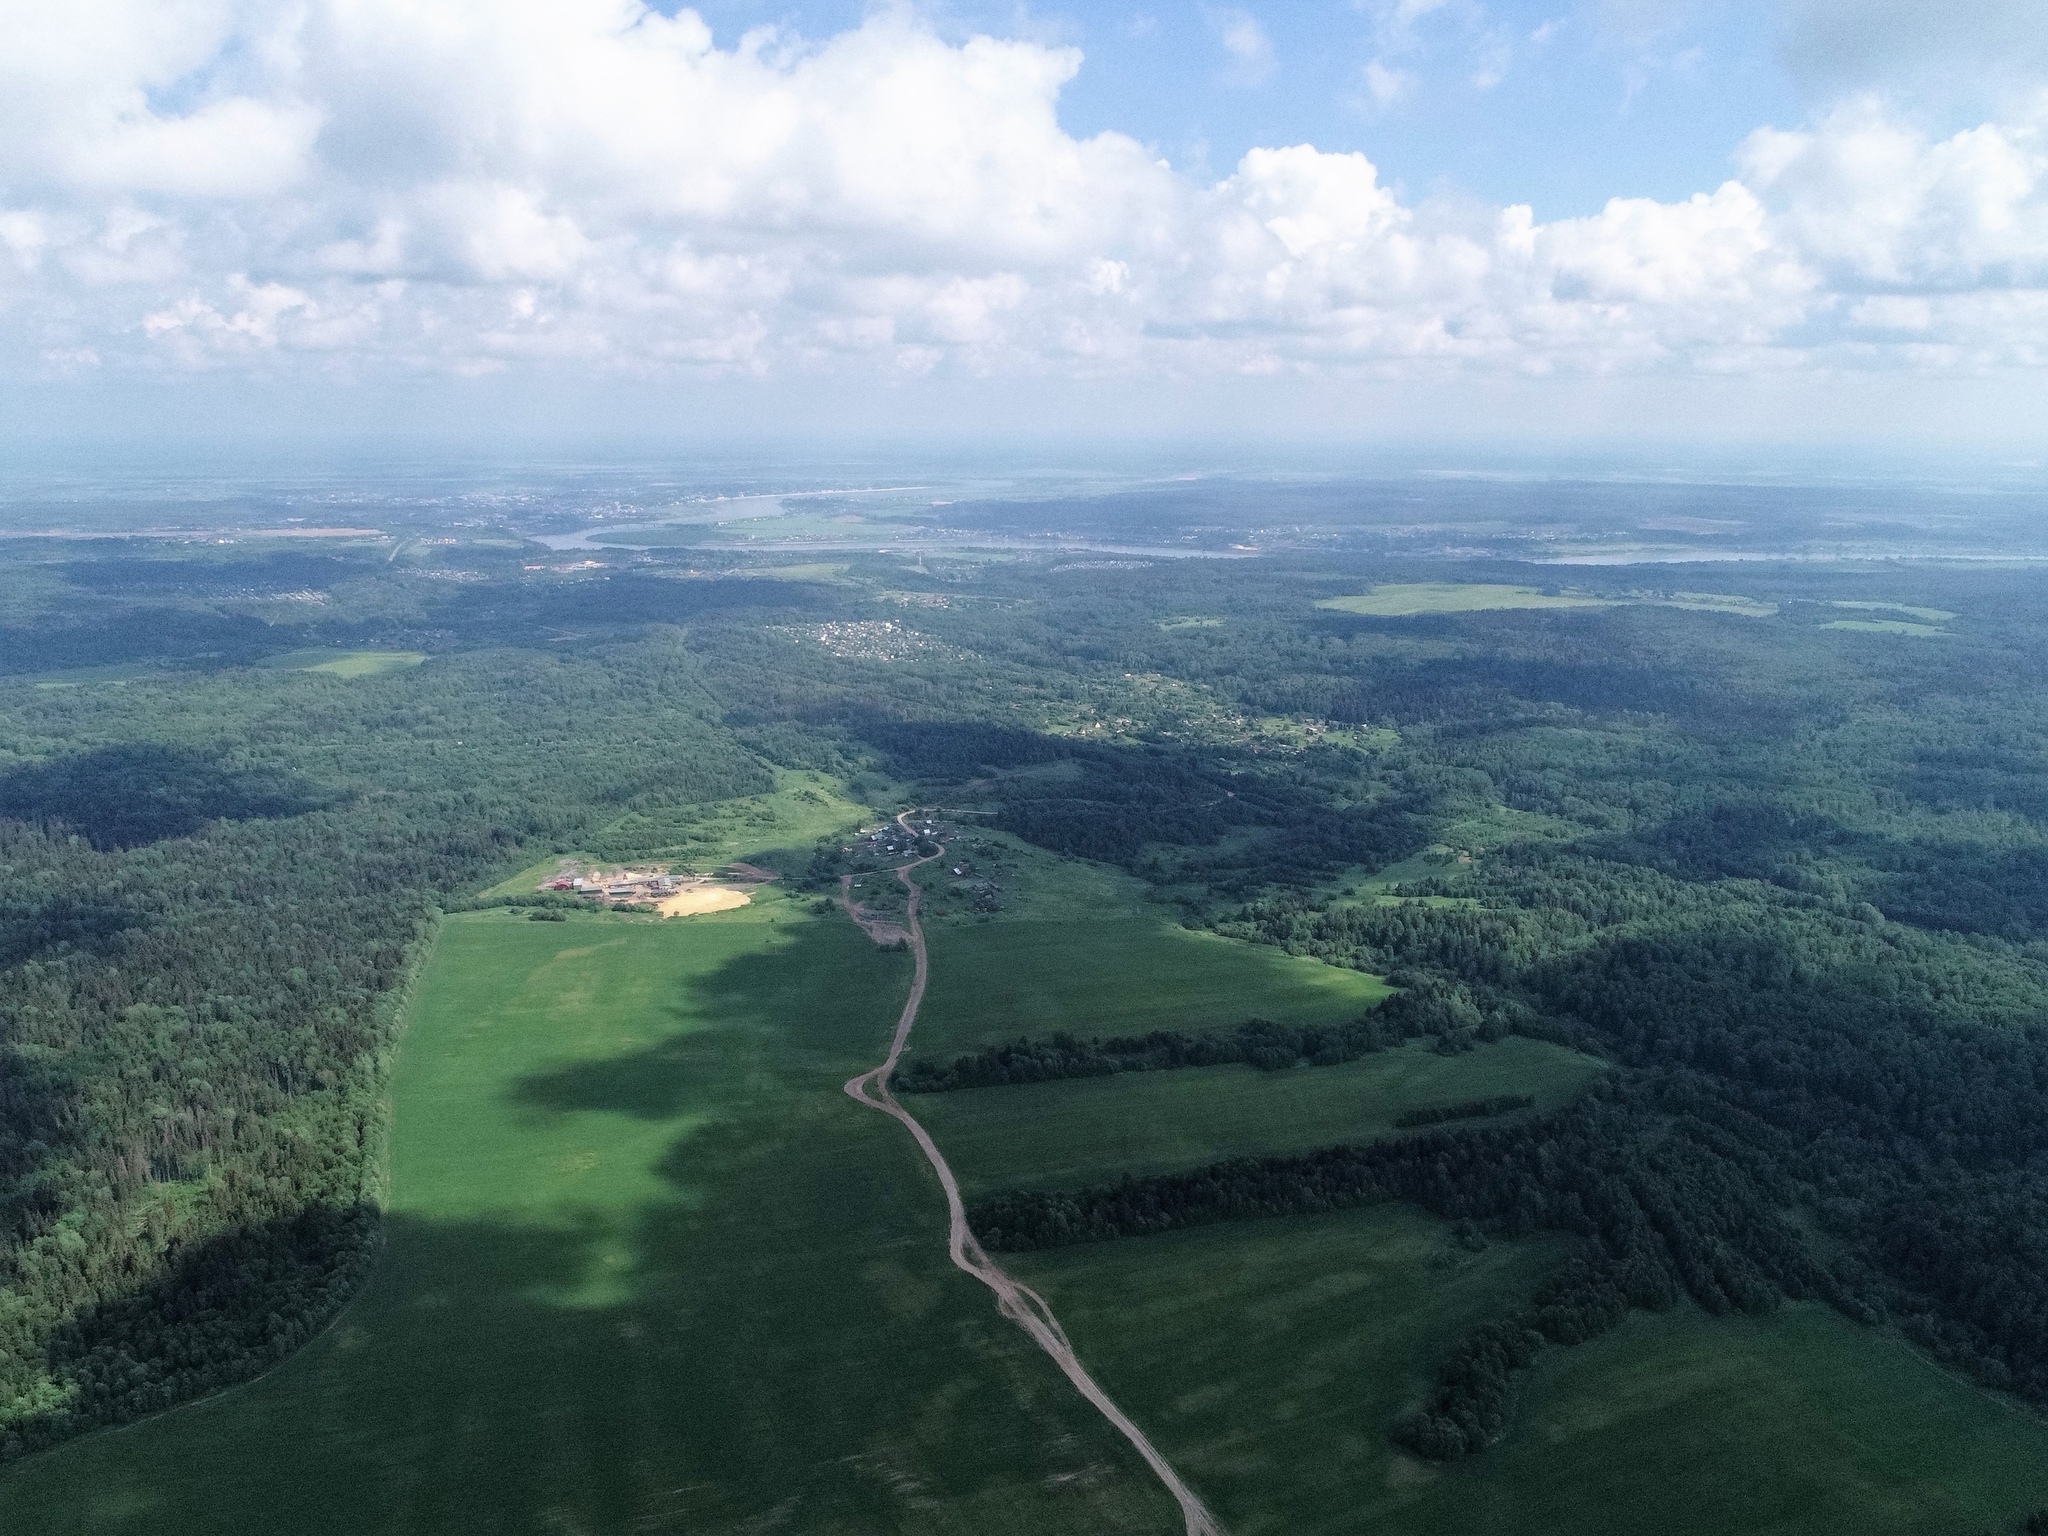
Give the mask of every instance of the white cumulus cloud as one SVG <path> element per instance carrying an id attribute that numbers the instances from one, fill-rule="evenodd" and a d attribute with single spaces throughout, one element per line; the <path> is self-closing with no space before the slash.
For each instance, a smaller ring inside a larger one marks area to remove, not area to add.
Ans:
<path id="1" fill-rule="evenodd" d="M 1079 139 L 1059 124 L 1058 94 L 1083 63 L 1076 50 L 984 36 L 949 42 L 901 10 L 817 42 L 765 28 L 722 48 L 698 16 L 614 0 L 0 0 L 0 365 L 19 375 L 50 369 L 373 367 L 469 374 L 526 366 L 628 374 L 1071 375 L 1781 370 L 1810 363 L 1945 370 L 2036 365 L 2048 349 L 2048 138 L 2034 115 L 1933 138 L 1859 98 L 1801 128 L 1759 130 L 1741 149 L 1736 180 L 1677 202 L 1620 198 L 1592 217 L 1538 223 L 1526 207 L 1485 210 L 1404 201 L 1365 156 L 1291 145 L 1254 149 L 1222 180 L 1198 182 L 1116 132 Z M 1212 14 L 1233 67 L 1270 68 L 1272 46 L 1248 15 Z M 1392 101 L 1402 80 L 1385 66 L 1366 89 Z M 1431 7 L 1406 0 L 1386 20 L 1404 27 Z"/>

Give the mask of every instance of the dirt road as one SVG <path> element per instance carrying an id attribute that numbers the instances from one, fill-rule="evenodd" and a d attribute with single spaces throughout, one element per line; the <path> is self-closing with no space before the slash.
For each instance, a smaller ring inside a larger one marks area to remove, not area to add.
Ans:
<path id="1" fill-rule="evenodd" d="M 1132 1444 L 1181 1507 L 1187 1536 L 1226 1536 L 1221 1526 L 1155 1447 L 1086 1371 L 1049 1305 L 1034 1291 L 1012 1277 L 986 1255 L 970 1230 L 956 1178 L 926 1129 L 896 1100 L 889 1087 L 890 1077 L 907 1043 L 926 990 L 930 970 L 927 947 L 918 916 L 922 893 L 910 872 L 940 855 L 933 854 L 896 869 L 897 877 L 908 889 L 907 933 L 916 962 L 913 983 L 884 1063 L 846 1082 L 845 1092 L 864 1104 L 892 1116 L 908 1129 L 939 1178 L 949 1207 L 949 1252 L 953 1264 L 994 1291 L 1001 1314 L 1015 1321 L 1048 1354 L 1081 1394 Z"/>

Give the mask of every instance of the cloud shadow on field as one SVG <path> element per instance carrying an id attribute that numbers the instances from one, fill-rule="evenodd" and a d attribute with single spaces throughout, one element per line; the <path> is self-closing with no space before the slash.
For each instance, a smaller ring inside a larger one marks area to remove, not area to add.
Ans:
<path id="1" fill-rule="evenodd" d="M 906 1491 L 972 1508 L 1042 1509 L 1042 1528 L 1065 1532 L 1144 1525 L 1110 1511 L 1133 1498 L 1150 1511 L 1150 1486 L 1101 1476 L 1116 1448 L 970 1285 L 949 1285 L 942 1209 L 919 1160 L 890 1124 L 846 1100 L 839 1084 L 881 1050 L 909 965 L 830 923 L 804 923 L 688 982 L 692 1012 L 720 1020 L 611 1059 L 481 1086 L 540 1114 L 618 1114 L 638 1123 L 677 1119 L 677 1136 L 648 1125 L 658 1179 L 606 1204 L 566 1199 L 527 1219 L 448 1219 L 325 1207 L 193 1245 L 164 1275 L 75 1320 L 69 1380 L 105 1382 L 110 1421 L 141 1416 L 200 1391 L 216 1396 L 113 1437 L 91 1436 L 0 1469 L 0 1528 L 98 1536 L 205 1530 L 211 1536 L 544 1530 L 738 1532 L 772 1515 L 806 1529 L 893 1529 Z M 302 1284 L 324 1285 L 318 1308 L 279 1328 Z M 126 1348 L 139 1312 L 168 1320 L 146 1349 Z M 37 1437 L 63 1439 L 83 1426 L 48 1415 Z M 485 1156 L 521 1153 L 517 1129 Z"/>
<path id="2" fill-rule="evenodd" d="M 511 1096 L 523 1106 L 554 1113 L 598 1111 L 621 1114 L 643 1121 L 660 1121 L 715 1107 L 722 1100 L 716 1090 L 720 1073 L 737 1047 L 743 1049 L 750 1032 L 736 1027 L 686 1031 L 624 1055 L 582 1062 L 519 1080 Z"/>

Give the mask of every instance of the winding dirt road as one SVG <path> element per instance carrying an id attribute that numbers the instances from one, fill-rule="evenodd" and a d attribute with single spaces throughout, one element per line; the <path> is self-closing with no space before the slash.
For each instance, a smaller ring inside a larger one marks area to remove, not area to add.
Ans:
<path id="1" fill-rule="evenodd" d="M 986 1255 L 969 1228 L 956 1178 L 926 1129 L 897 1101 L 889 1087 L 890 1076 L 906 1046 L 925 993 L 930 970 L 928 952 L 918 915 L 922 892 L 910 872 L 941 855 L 934 854 L 900 867 L 894 872 L 908 890 L 907 930 L 915 959 L 914 981 L 884 1062 L 845 1083 L 845 1091 L 853 1098 L 898 1120 L 908 1129 L 937 1175 L 945 1193 L 949 1214 L 949 1254 L 954 1265 L 994 1291 L 1001 1314 L 1016 1322 L 1047 1353 L 1077 1389 L 1130 1443 L 1180 1505 L 1187 1536 L 1226 1536 L 1221 1525 L 1154 1446 L 1084 1368 L 1051 1308 L 1036 1291 L 1016 1280 Z M 908 831 L 907 812 L 896 819 Z"/>

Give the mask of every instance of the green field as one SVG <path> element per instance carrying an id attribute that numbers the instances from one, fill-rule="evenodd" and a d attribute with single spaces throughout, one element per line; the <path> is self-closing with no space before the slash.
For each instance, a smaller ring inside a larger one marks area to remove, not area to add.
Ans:
<path id="1" fill-rule="evenodd" d="M 780 872 L 807 864 L 816 839 L 843 834 L 859 824 L 876 821 L 876 812 L 849 798 L 844 787 L 828 776 L 804 770 L 777 770 L 777 790 L 768 794 L 632 814 L 607 825 L 593 838 L 600 848 L 580 850 L 576 857 L 601 862 L 657 862 L 699 872 L 711 872 L 735 860 L 765 860 Z M 486 890 L 485 897 L 531 894 L 558 871 L 563 855 L 549 855 Z"/>
<path id="2" fill-rule="evenodd" d="M 896 1125 L 849 1102 L 839 1084 L 878 1057 L 910 968 L 851 929 L 772 896 L 750 908 L 680 924 L 587 915 L 544 925 L 498 910 L 450 918 L 421 983 L 396 1079 L 390 1241 L 373 1282 L 333 1328 L 267 1378 L 147 1422 L 73 1442 L 0 1473 L 0 1530 L 50 1536 L 441 1533 L 1042 1532 L 1164 1532 L 1172 1509 L 1143 1470 L 971 1281 L 949 1269 L 938 1188 Z"/>
<path id="3" fill-rule="evenodd" d="M 1826 622 L 1819 627 L 1829 630 L 1874 633 L 1883 633 L 1929 637 L 1947 637 L 1950 632 L 1934 625 L 1903 620 L 1872 619 L 1868 620 L 1834 620 Z"/>
<path id="4" fill-rule="evenodd" d="M 1769 618 L 1778 612 L 1778 604 L 1737 594 L 1691 592 L 1633 593 L 1621 599 L 1503 584 L 1412 583 L 1379 585 L 1367 593 L 1319 600 L 1318 608 L 1376 617 L 1405 617 L 1521 609 L 1578 609 L 1621 606 L 1631 604 L 1666 607 L 1751 618 Z"/>
<path id="5" fill-rule="evenodd" d="M 792 564 L 739 566 L 720 575 L 743 578 L 836 583 L 843 581 L 849 569 L 845 562 L 812 562 Z"/>
<path id="6" fill-rule="evenodd" d="M 7 682 L 29 682 L 38 689 L 52 690 L 95 685 L 123 685 L 135 681 L 173 677 L 178 674 L 168 669 L 143 663 L 120 663 L 7 679 Z"/>
<path id="7" fill-rule="evenodd" d="M 1779 610 L 1776 603 L 1736 594 L 1674 592 L 1667 595 L 1644 596 L 1640 600 L 1654 604 L 1698 611 L 1731 614 L 1744 617 L 1765 618 L 1774 616 Z"/>
<path id="8" fill-rule="evenodd" d="M 1416 1529 L 1481 1533 L 1544 1530 L 1623 1533 L 1651 1529 L 1687 1536 L 1757 1533 L 1761 1536 L 2007 1536 L 2030 1509 L 2048 1506 L 2048 1420 L 1948 1374 L 1892 1337 L 1859 1327 L 1818 1306 L 1792 1306 L 1766 1319 L 1709 1318 L 1688 1306 L 1663 1316 L 1636 1315 L 1606 1340 L 1540 1357 L 1514 1427 L 1483 1475 L 1499 1492 L 1490 1500 L 1463 1477 L 1448 1478 Z"/>
<path id="9" fill-rule="evenodd" d="M 1158 1028 L 1193 1030 L 1234 1026 L 1253 1015 L 1297 1023 L 1348 1021 L 1389 993 L 1379 978 L 1184 928 L 1161 919 L 1114 909 L 1097 920 L 1010 918 L 989 923 L 936 926 L 930 932 L 933 974 L 914 1044 L 919 1054 L 949 1055 L 1026 1035 L 1040 1035 L 1063 1029 L 1082 1035 L 1139 1033 Z"/>
<path id="10" fill-rule="evenodd" d="M 1384 1430 L 1427 1387 L 1441 1342 L 1528 1293 L 1557 1249 L 1544 1242 L 1497 1243 L 1474 1255 L 1448 1242 L 1442 1225 L 1402 1207 L 1248 1223 L 1012 1257 L 1012 1268 L 1050 1300 L 1084 1358 L 1236 1536 L 1642 1536 L 2006 1536 L 2026 1509 L 2048 1503 L 2048 1422 L 1941 1372 L 1902 1344 L 1815 1307 L 1793 1307 L 1769 1319 L 1710 1319 L 1688 1306 L 1662 1317 L 1636 1316 L 1606 1339 L 1541 1355 L 1504 1441 L 1477 1459 L 1442 1468 L 1394 1450 Z"/>
<path id="11" fill-rule="evenodd" d="M 1368 1141 L 1398 1132 L 1393 1120 L 1404 1110 L 1506 1094 L 1531 1093 L 1543 1110 L 1565 1103 L 1604 1068 L 1596 1060 L 1545 1042 L 1514 1036 L 1463 1055 L 1443 1056 L 1418 1043 L 1338 1066 L 1265 1073 L 1239 1064 L 909 1096 L 905 1102 L 931 1130 L 970 1196 L 1010 1187 L 1061 1187 L 1194 1166 L 1228 1156 L 1283 1154 L 1346 1141 Z"/>
<path id="12" fill-rule="evenodd" d="M 399 651 L 313 649 L 290 652 L 264 659 L 262 665 L 271 669 L 315 672 L 347 678 L 374 676 L 419 666 L 429 658 L 425 652 Z"/>
<path id="13" fill-rule="evenodd" d="M 1938 624 L 1953 620 L 1959 616 L 1956 612 L 1939 608 L 1873 601 L 1835 600 L 1828 605 L 1842 609 L 1897 613 L 1931 624 Z"/>
<path id="14" fill-rule="evenodd" d="M 373 676 L 414 668 L 429 660 L 427 653 L 412 651 L 348 650 L 317 648 L 287 652 L 263 658 L 257 665 L 267 670 L 314 672 L 346 678 Z M 44 689 L 192 676 L 183 669 L 140 663 L 121 663 L 41 674 L 22 680 Z"/>
<path id="15" fill-rule="evenodd" d="M 827 775 L 807 770 L 776 770 L 776 788 L 772 793 L 729 799 L 706 805 L 688 804 L 632 813 L 604 828 L 596 837 L 601 849 L 611 858 L 657 856 L 675 860 L 703 871 L 740 858 L 773 857 L 780 868 L 794 861 L 807 864 L 816 839 L 845 835 L 858 825 L 876 820 L 873 810 L 848 797 L 845 787 Z"/>
<path id="16" fill-rule="evenodd" d="M 1610 601 L 1590 596 L 1549 593 L 1527 586 L 1492 584 L 1415 583 L 1381 585 L 1366 594 L 1325 598 L 1315 605 L 1320 608 L 1368 616 L 1396 617 L 1513 609 L 1569 609 L 1611 606 Z"/>
<path id="17" fill-rule="evenodd" d="M 1428 1387 L 1437 1353 L 1465 1329 L 1491 1317 L 1534 1288 L 1563 1249 L 1549 1242 L 1496 1244 L 1474 1255 L 1449 1242 L 1445 1225 L 1404 1207 L 1383 1206 L 1328 1216 L 1252 1222 L 1005 1258 L 1013 1271 L 1047 1297 L 1090 1368 L 1206 1500 L 1233 1536 L 1305 1536 L 1406 1531 L 1386 1518 L 1407 1502 L 1389 1475 L 1432 1475 L 1391 1450 L 1385 1431 L 1399 1410 Z"/>

